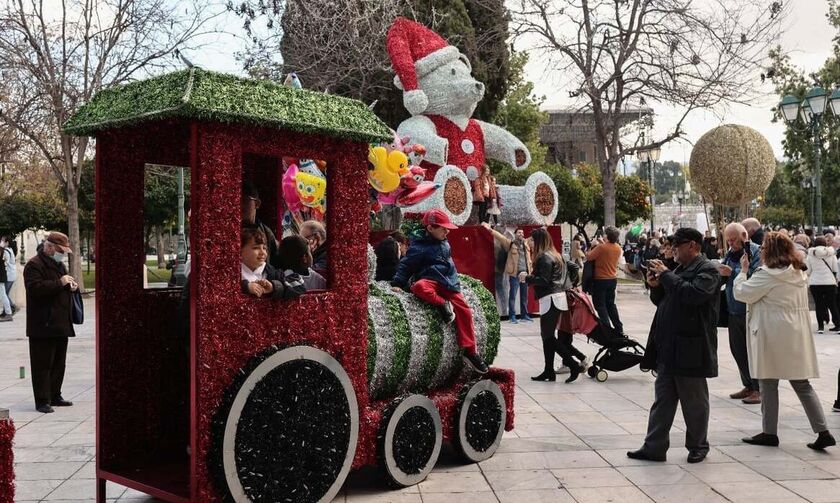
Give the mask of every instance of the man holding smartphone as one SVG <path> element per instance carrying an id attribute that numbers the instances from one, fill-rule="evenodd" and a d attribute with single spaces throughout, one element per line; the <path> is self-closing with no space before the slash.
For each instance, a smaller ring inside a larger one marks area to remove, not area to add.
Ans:
<path id="1" fill-rule="evenodd" d="M 654 402 L 651 407 L 644 444 L 639 450 L 626 452 L 631 459 L 665 461 L 670 442 L 669 435 L 678 405 L 681 406 L 686 428 L 685 446 L 689 451 L 687 462 L 692 463 L 703 462 L 710 449 L 708 440 L 709 400 L 707 379 L 718 375 L 716 323 L 719 297 L 720 277 L 716 267 L 700 254 L 702 234 L 694 228 L 679 228 L 672 237 L 675 260 L 680 265 L 672 272 L 661 260 L 650 260 L 647 281 L 651 288 L 650 299 L 657 307 L 643 360 L 639 367 L 657 370 Z"/>
<path id="2" fill-rule="evenodd" d="M 747 253 L 750 265 L 747 273 L 750 277 L 760 265 L 760 246 L 749 239 L 747 230 L 741 223 L 731 223 L 724 229 L 724 237 L 728 246 L 728 251 L 718 269 L 722 277 L 726 278 L 726 289 L 728 317 L 728 326 L 730 350 L 737 364 L 744 389 L 729 395 L 733 399 L 741 399 L 744 404 L 761 404 L 758 380 L 750 377 L 747 349 L 746 314 L 746 304 L 735 300 L 733 292 L 734 280 L 741 271 L 741 257 Z"/>
<path id="3" fill-rule="evenodd" d="M 62 397 L 61 389 L 64 378 L 68 340 L 75 335 L 72 319 L 72 292 L 79 289 L 75 279 L 68 274 L 63 262 L 67 255 L 72 253 L 67 235 L 59 232 L 49 232 L 42 248 L 25 266 L 23 274 L 26 291 L 27 321 L 26 332 L 29 341 L 31 376 L 36 410 L 43 413 L 52 413 L 54 406 L 69 406 L 74 405 Z"/>

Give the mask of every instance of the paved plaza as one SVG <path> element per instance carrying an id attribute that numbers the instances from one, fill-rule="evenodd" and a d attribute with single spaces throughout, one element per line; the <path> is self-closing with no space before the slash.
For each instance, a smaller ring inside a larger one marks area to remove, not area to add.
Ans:
<path id="1" fill-rule="evenodd" d="M 458 465 L 451 452 L 445 451 L 435 471 L 420 485 L 399 491 L 389 490 L 370 473 L 354 473 L 336 501 L 357 502 L 523 502 L 527 503 L 662 502 L 840 502 L 840 447 L 823 453 L 811 451 L 804 444 L 814 438 L 803 411 L 788 384 L 780 385 L 780 448 L 752 446 L 741 443 L 740 438 L 760 432 L 760 407 L 728 399 L 728 394 L 741 388 L 725 329 L 719 332 L 720 377 L 709 381 L 711 394 L 710 455 L 702 464 L 687 465 L 679 412 L 672 433 L 672 446 L 666 464 L 629 460 L 624 453 L 641 445 L 653 392 L 653 377 L 636 369 L 610 375 L 604 384 L 582 376 L 574 384 L 531 382 L 529 376 L 538 374 L 542 366 L 538 323 L 503 324 L 503 337 L 496 365 L 516 369 L 516 430 L 507 433 L 495 457 L 476 465 Z M 28 352 L 24 334 L 25 312 L 20 313 L 13 323 L 0 323 L 0 407 L 8 407 L 17 426 L 15 453 L 18 501 L 92 501 L 95 493 L 94 448 L 95 400 L 94 377 L 93 302 L 87 300 L 87 321 L 70 345 L 64 395 L 76 405 L 45 416 L 34 411 L 28 374 Z M 823 377 L 814 382 L 835 434 L 840 433 L 840 413 L 830 412 L 836 389 L 836 372 L 840 364 L 840 335 L 819 335 L 816 342 Z M 639 286 L 622 286 L 617 302 L 629 333 L 644 343 L 654 309 Z M 108 497 L 114 500 L 155 501 L 142 494 L 108 483 Z M 576 345 L 590 356 L 599 348 L 576 335 Z M 27 379 L 18 379 L 19 366 L 27 366 Z"/>

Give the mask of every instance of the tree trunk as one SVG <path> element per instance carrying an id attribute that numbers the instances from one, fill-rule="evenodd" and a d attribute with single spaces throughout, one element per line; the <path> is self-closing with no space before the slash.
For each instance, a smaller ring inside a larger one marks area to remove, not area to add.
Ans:
<path id="1" fill-rule="evenodd" d="M 601 171 L 602 177 L 603 196 L 604 202 L 604 226 L 615 226 L 616 219 L 615 215 L 616 209 L 616 204 L 615 181 L 616 175 L 615 168 L 610 162 L 605 162 Z"/>
<path id="2" fill-rule="evenodd" d="M 157 243 L 156 241 L 158 268 L 160 269 L 164 269 L 166 265 L 166 260 L 163 229 L 158 228 L 156 229 Z"/>
<path id="3" fill-rule="evenodd" d="M 84 291 L 83 278 L 83 273 L 81 263 L 81 246 L 79 222 L 78 186 L 75 182 L 73 175 L 67 177 L 66 183 L 67 205 L 68 231 L 68 235 L 73 253 L 69 255 L 69 263 L 70 267 L 69 274 L 77 280 L 81 291 Z M 67 172 L 72 173 L 72 166 Z"/>

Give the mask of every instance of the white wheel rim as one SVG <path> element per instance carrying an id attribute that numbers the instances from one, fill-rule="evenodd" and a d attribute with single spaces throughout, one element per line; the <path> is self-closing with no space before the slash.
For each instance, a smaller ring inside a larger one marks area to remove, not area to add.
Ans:
<path id="1" fill-rule="evenodd" d="M 359 423 L 359 413 L 355 392 L 348 375 L 339 362 L 326 352 L 307 346 L 295 346 L 278 351 L 257 366 L 248 376 L 238 391 L 228 414 L 224 432 L 223 447 L 223 464 L 225 477 L 229 490 L 235 502 L 250 502 L 239 479 L 235 456 L 235 438 L 239 419 L 248 398 L 256 385 L 271 371 L 283 364 L 296 359 L 314 361 L 331 370 L 342 385 L 347 399 L 351 422 L 350 429 L 349 445 L 342 468 L 333 484 L 319 501 L 324 502 L 331 502 L 340 489 L 350 470 L 357 446 Z"/>
<path id="2" fill-rule="evenodd" d="M 392 414 L 386 428 L 384 442 L 384 457 L 386 469 L 392 478 L 401 485 L 408 486 L 417 484 L 426 478 L 433 468 L 439 456 L 442 444 L 442 426 L 439 412 L 433 401 L 426 396 L 415 394 L 407 397 L 401 401 Z M 400 418 L 412 407 L 421 407 L 431 415 L 435 431 L 435 445 L 426 466 L 417 474 L 408 474 L 399 467 L 394 456 L 393 448 L 395 431 Z"/>
<path id="3" fill-rule="evenodd" d="M 501 441 L 504 431 L 504 426 L 506 423 L 506 402 L 499 386 L 494 382 L 490 380 L 484 379 L 473 385 L 467 393 L 461 405 L 458 420 L 458 440 L 464 453 L 468 459 L 477 462 L 485 460 L 491 457 L 497 449 Z M 493 444 L 489 448 L 484 451 L 479 451 L 473 448 L 468 441 L 466 433 L 466 421 L 470 405 L 477 395 L 484 391 L 490 391 L 496 398 L 501 410 L 500 426 Z"/>

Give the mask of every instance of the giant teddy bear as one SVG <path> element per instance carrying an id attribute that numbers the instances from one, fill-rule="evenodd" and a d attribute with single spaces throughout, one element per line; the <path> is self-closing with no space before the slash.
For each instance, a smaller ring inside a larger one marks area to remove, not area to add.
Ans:
<path id="1" fill-rule="evenodd" d="M 387 49 L 396 74 L 394 81 L 397 88 L 403 91 L 403 103 L 412 116 L 397 127 L 399 136 L 409 136 L 412 142 L 423 144 L 427 150 L 423 165 L 429 172 L 427 178 L 431 180 L 439 167 L 452 164 L 463 170 L 469 179 L 473 180 L 481 174 L 487 157 L 508 163 L 516 169 L 525 169 L 531 161 L 530 153 L 523 143 L 503 128 L 471 118 L 484 93 L 484 85 L 471 77 L 471 65 L 466 56 L 436 33 L 419 23 L 400 17 L 394 21 L 387 35 Z"/>

